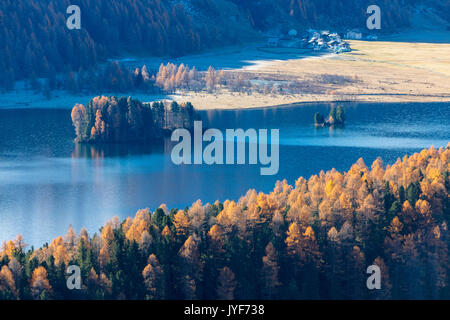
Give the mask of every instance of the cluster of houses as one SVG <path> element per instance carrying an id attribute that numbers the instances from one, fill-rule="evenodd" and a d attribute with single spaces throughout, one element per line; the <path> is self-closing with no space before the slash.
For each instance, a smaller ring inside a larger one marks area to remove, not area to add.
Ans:
<path id="1" fill-rule="evenodd" d="M 363 34 L 357 30 L 351 30 L 344 34 L 334 33 L 327 31 L 321 31 L 310 29 L 300 35 L 298 33 L 296 29 L 292 29 L 286 35 L 275 37 L 269 37 L 267 43 L 267 47 L 296 48 L 309 49 L 315 51 L 326 51 L 338 53 L 347 52 L 351 52 L 350 42 L 344 41 L 344 39 L 355 40 L 359 40 L 363 39 Z M 377 40 L 376 35 L 369 35 L 364 39 L 371 40 Z"/>
<path id="2" fill-rule="evenodd" d="M 307 42 L 307 48 L 313 49 L 315 51 L 321 51 L 326 50 L 331 51 L 336 53 L 347 52 L 351 52 L 350 44 L 342 39 L 342 37 L 337 33 L 331 33 L 328 31 L 318 31 L 311 29 L 308 31 L 309 39 Z"/>

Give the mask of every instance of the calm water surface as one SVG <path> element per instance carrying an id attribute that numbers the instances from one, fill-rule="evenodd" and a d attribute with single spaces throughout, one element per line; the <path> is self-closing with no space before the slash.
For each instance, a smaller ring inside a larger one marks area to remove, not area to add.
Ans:
<path id="1" fill-rule="evenodd" d="M 69 110 L 0 110 L 0 241 L 14 238 L 18 234 L 22 234 L 28 244 L 39 246 L 64 233 L 70 223 L 78 232 L 83 226 L 93 233 L 110 218 L 116 214 L 121 218 L 134 215 L 138 209 L 149 207 L 152 211 L 162 203 L 166 203 L 169 207 L 183 208 L 200 198 L 204 203 L 228 199 L 237 199 L 251 188 L 266 192 L 272 190 L 276 180 L 287 179 L 291 185 L 300 176 L 309 176 L 334 167 L 339 170 L 346 170 L 361 156 L 369 166 L 377 157 L 382 157 L 385 163 L 394 163 L 398 157 L 411 154 L 429 146 L 442 147 L 450 141 L 450 104 L 345 104 L 347 121 L 346 127 L 339 129 L 315 129 L 313 125 L 314 112 L 328 113 L 331 104 L 309 105 L 294 107 L 223 111 L 216 110 L 202 112 L 203 119 L 208 121 L 210 128 L 280 128 L 280 169 L 276 176 L 259 176 L 260 165 L 189 165 L 175 166 L 170 159 L 170 141 L 161 146 L 113 145 L 98 147 L 73 144 L 74 132 L 71 123 Z"/>

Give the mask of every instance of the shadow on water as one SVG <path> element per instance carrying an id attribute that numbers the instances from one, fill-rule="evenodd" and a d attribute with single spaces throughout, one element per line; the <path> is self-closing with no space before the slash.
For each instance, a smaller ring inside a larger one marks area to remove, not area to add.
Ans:
<path id="1" fill-rule="evenodd" d="M 144 144 L 133 143 L 135 144 L 121 143 L 97 144 L 89 144 L 75 143 L 72 154 L 72 158 L 96 159 L 111 158 L 124 158 L 134 156 L 156 154 L 161 154 L 166 152 L 170 146 L 170 141 L 166 139 L 162 141 L 152 143 Z"/>

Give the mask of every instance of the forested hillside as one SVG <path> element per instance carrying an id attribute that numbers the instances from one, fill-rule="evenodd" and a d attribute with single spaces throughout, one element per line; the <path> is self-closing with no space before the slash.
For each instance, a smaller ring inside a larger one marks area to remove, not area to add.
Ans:
<path id="1" fill-rule="evenodd" d="M 379 158 L 368 168 L 361 158 L 345 173 L 333 170 L 312 176 L 307 180 L 301 176 L 292 187 L 284 181 L 277 183 L 273 192 L 265 194 L 251 190 L 237 201 L 227 199 L 224 203 L 204 204 L 199 200 L 184 210 L 170 210 L 164 205 L 153 212 L 144 208 L 123 222 L 113 219 L 92 236 L 84 229 L 78 234 L 70 227 L 65 237 L 59 237 L 38 249 L 26 249 L 22 237 L 4 244 L 0 252 L 0 298 L 11 299 L 111 298 L 116 299 L 193 299 L 259 299 L 297 299 L 301 298 L 324 299 L 426 299 L 450 298 L 449 266 L 450 170 L 450 144 L 445 148 L 424 150 L 386 167 Z M 80 265 L 82 276 L 82 290 L 71 290 L 66 287 L 66 268 L 70 265 Z M 377 264 L 382 272 L 381 290 L 367 290 L 367 266 Z"/>
<path id="2" fill-rule="evenodd" d="M 237 25 L 235 21 L 232 27 L 222 16 L 234 10 L 228 6 L 220 11 L 214 4 L 206 8 L 209 20 L 188 12 L 179 1 L 143 0 L 130 1 L 120 0 L 99 1 L 95 0 L 27 0 L 23 1 L 5 0 L 0 2 L 0 69 L 2 73 L 0 84 L 4 87 L 11 86 L 13 80 L 35 77 L 47 77 L 57 72 L 77 71 L 88 68 L 105 58 L 125 53 L 178 56 L 204 48 L 238 42 L 251 36 L 242 30 L 246 24 L 244 20 Z M 66 26 L 66 10 L 69 5 L 79 5 L 81 10 L 81 30 L 69 30 Z M 213 23 L 214 19 L 224 20 L 224 23 Z"/>
<path id="3" fill-rule="evenodd" d="M 44 78 L 53 79 L 55 73 L 64 73 L 86 71 L 99 62 L 120 55 L 134 54 L 166 56 L 179 56 L 203 49 L 259 39 L 258 31 L 276 30 L 284 32 L 294 27 L 299 29 L 316 28 L 364 28 L 367 17 L 366 8 L 373 3 L 378 4 L 381 8 L 383 27 L 383 32 L 399 31 L 399 28 L 410 26 L 411 20 L 411 13 L 418 4 L 425 4 L 450 21 L 450 1 L 400 0 L 339 0 L 185 0 L 181 1 L 145 0 L 128 1 L 124 0 L 99 1 L 95 0 L 2 0 L 0 4 L 0 68 L 2 75 L 0 79 L 0 88 L 13 89 L 14 80 Z M 66 10 L 69 5 L 79 5 L 81 10 L 81 30 L 69 30 L 66 26 Z"/>
<path id="4" fill-rule="evenodd" d="M 365 28 L 366 20 L 368 16 L 366 12 L 368 6 L 375 4 L 380 6 L 385 29 L 391 29 L 397 27 L 404 27 L 409 25 L 409 17 L 412 2 L 401 0 L 379 0 L 375 1 L 363 0 L 282 0 L 278 1 L 266 0 L 231 0 L 247 12 L 254 26 L 261 29 L 270 28 L 275 26 L 283 21 L 292 24 L 298 24 L 301 26 L 317 28 L 339 28 L 348 27 Z"/>

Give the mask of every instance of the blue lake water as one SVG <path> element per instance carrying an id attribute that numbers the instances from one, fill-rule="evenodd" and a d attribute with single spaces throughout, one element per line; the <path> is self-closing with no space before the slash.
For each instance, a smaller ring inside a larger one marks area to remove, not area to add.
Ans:
<path id="1" fill-rule="evenodd" d="M 42 109 L 0 110 L 0 241 L 14 238 L 18 234 L 22 234 L 28 244 L 39 246 L 64 233 L 70 223 L 78 231 L 85 226 L 92 234 L 111 217 L 117 215 L 121 218 L 134 215 L 138 209 L 149 207 L 152 211 L 162 203 L 166 203 L 169 207 L 183 208 L 200 198 L 204 203 L 228 199 L 237 199 L 251 188 L 266 192 L 272 190 L 277 180 L 286 179 L 291 185 L 300 176 L 308 177 L 333 167 L 339 170 L 347 170 L 361 156 L 368 166 L 378 157 L 382 157 L 385 163 L 393 163 L 399 158 L 432 146 L 443 147 L 450 141 L 450 103 L 430 104 L 415 103 L 394 104 L 344 103 L 347 121 L 345 128 L 314 128 L 313 117 L 316 111 L 327 114 L 332 104 L 308 104 L 299 106 L 243 110 L 227 110 L 201 111 L 202 116 L 210 128 L 224 129 L 229 128 L 275 128 L 280 130 L 280 165 L 278 174 L 273 176 L 260 176 L 260 165 L 174 165 L 170 159 L 171 146 L 168 140 L 162 146 L 110 145 L 98 147 L 73 144 L 74 132 L 71 123 L 69 110 Z"/>

